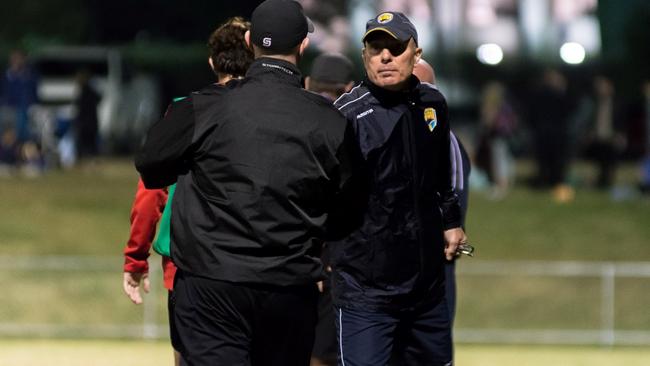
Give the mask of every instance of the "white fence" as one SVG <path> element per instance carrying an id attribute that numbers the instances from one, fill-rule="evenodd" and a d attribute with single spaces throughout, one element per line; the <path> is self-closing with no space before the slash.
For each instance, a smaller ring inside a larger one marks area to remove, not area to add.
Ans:
<path id="1" fill-rule="evenodd" d="M 162 277 L 159 257 L 154 253 L 149 259 L 149 276 L 151 280 L 151 289 L 142 306 L 133 309 L 142 312 L 142 323 L 112 324 L 108 323 L 96 324 L 34 323 L 12 322 L 2 316 L 2 309 L 0 309 L 0 336 L 25 337 L 59 337 L 64 338 L 71 337 L 118 338 L 132 337 L 137 338 L 155 339 L 168 337 L 169 333 L 167 324 L 160 324 L 157 299 L 163 297 Z M 121 291 L 122 269 L 123 257 L 69 256 L 0 256 L 0 275 L 7 273 L 29 273 L 39 272 L 43 273 L 72 272 L 82 276 L 91 276 L 100 273 L 108 273 L 115 274 L 113 283 L 115 287 L 114 292 L 115 302 L 122 304 L 130 302 Z M 8 283 L 1 286 L 11 286 L 16 284 Z M 4 299 L 5 304 L 13 299 Z M 47 282 L 48 278 L 44 276 L 43 281 Z M 79 304 L 80 309 L 85 304 Z M 47 306 L 46 300 L 42 305 Z M 55 282 L 51 286 L 58 286 Z"/>
<path id="2" fill-rule="evenodd" d="M 633 330 L 620 330 L 615 327 L 616 309 L 616 278 L 650 278 L 650 262 L 587 262 L 565 261 L 468 261 L 458 268 L 457 274 L 461 276 L 479 276 L 483 278 L 490 276 L 500 276 L 519 277 L 523 276 L 548 277 L 567 277 L 600 278 L 600 327 L 596 330 L 572 329 L 553 329 L 549 330 L 529 329 L 456 329 L 454 332 L 456 341 L 474 343 L 528 343 L 551 344 L 583 344 L 618 345 L 650 345 L 650 329 L 641 331 Z M 650 312 L 650 304 L 640 305 L 644 312 Z M 538 299 L 542 301 L 552 301 L 549 299 Z"/>
<path id="3" fill-rule="evenodd" d="M 558 261 L 551 262 L 531 261 L 525 262 L 471 260 L 465 260 L 457 269 L 459 281 L 472 276 L 478 276 L 482 279 L 492 276 L 523 276 L 567 278 L 600 278 L 600 304 L 592 304 L 600 307 L 600 323 L 596 329 L 527 329 L 457 328 L 454 333 L 456 342 L 477 343 L 520 343 L 565 344 L 634 345 L 650 345 L 650 330 L 622 330 L 616 328 L 616 278 L 650 278 L 650 262 L 580 262 Z M 12 321 L 3 316 L 0 308 L 0 336 L 31 337 L 76 337 L 80 336 L 106 338 L 136 337 L 141 338 L 164 338 L 168 336 L 167 325 L 160 320 L 164 318 L 159 310 L 162 306 L 152 299 L 163 298 L 159 258 L 151 257 L 150 264 L 151 291 L 141 308 L 141 324 L 110 324 L 111 318 L 100 324 L 77 324 L 53 323 L 39 324 Z M 8 274 L 68 272 L 84 277 L 99 273 L 115 274 L 115 282 L 121 281 L 122 257 L 52 256 L 0 256 L 0 279 Z M 120 303 L 128 302 L 119 288 L 115 295 Z M 650 303 L 639 307 L 650 312 Z M 6 282 L 3 287 L 13 285 Z M 4 303 L 12 300 L 5 298 Z M 549 299 L 538 299 L 545 302 Z"/>

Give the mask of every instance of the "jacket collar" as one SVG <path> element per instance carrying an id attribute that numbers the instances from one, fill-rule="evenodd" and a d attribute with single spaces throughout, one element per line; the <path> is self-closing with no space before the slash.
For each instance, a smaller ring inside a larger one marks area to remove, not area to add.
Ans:
<path id="1" fill-rule="evenodd" d="M 392 91 L 378 86 L 370 81 L 366 75 L 363 82 L 371 93 L 377 100 L 380 104 L 389 106 L 417 100 L 417 87 L 420 81 L 414 76 L 412 74 L 408 81 L 407 87 L 405 90 L 397 91 Z"/>
<path id="2" fill-rule="evenodd" d="M 247 77 L 271 77 L 290 84 L 300 87 L 302 86 L 301 81 L 302 76 L 297 66 L 287 61 L 266 57 L 260 57 L 253 62 L 246 74 Z"/>

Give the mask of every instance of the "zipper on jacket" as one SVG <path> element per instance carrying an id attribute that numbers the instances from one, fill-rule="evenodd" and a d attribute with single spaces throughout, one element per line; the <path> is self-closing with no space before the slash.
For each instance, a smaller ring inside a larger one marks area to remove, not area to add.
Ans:
<path id="1" fill-rule="evenodd" d="M 416 231 L 419 254 L 420 271 L 418 273 L 418 279 L 417 283 L 420 283 L 424 269 L 424 245 L 421 234 L 422 228 L 422 223 L 420 217 L 420 207 L 417 187 L 419 186 L 418 173 L 417 149 L 415 145 L 416 138 L 415 135 L 415 126 L 412 125 L 417 121 L 413 118 L 414 114 L 415 103 L 409 99 L 407 112 L 409 118 L 405 121 L 407 126 L 407 143 L 411 162 L 412 185 L 411 190 L 412 190 L 416 224 L 417 229 Z M 416 283 L 415 288 L 419 287 Z"/>

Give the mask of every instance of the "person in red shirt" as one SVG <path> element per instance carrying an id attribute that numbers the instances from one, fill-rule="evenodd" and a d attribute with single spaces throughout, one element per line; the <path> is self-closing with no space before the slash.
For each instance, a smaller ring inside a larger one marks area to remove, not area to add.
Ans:
<path id="1" fill-rule="evenodd" d="M 131 212 L 130 223 L 130 235 L 124 253 L 125 260 L 124 264 L 123 287 L 125 294 L 136 304 L 141 304 L 143 300 L 141 289 L 146 293 L 150 290 L 148 259 L 158 224 L 162 216 L 169 197 L 168 188 L 158 189 L 146 189 L 141 178 L 138 183 L 137 189 Z M 245 32 L 250 29 L 250 23 L 239 17 L 235 17 L 228 20 L 213 32 L 208 42 L 210 53 L 208 61 L 217 78 L 217 84 L 226 84 L 230 79 L 243 77 L 253 59 L 253 53 L 246 45 L 244 38 Z M 171 341 L 174 348 L 175 360 L 175 365 L 185 365 L 178 351 L 180 346 L 173 321 L 174 297 L 172 293 L 176 268 L 170 257 L 163 256 L 162 262 L 164 283 L 164 287 L 169 290 L 168 305 Z M 172 109 L 173 102 L 166 114 L 174 113 Z M 214 84 L 208 87 L 215 87 Z"/>
<path id="2" fill-rule="evenodd" d="M 149 292 L 150 284 L 148 276 L 148 259 L 151 246 L 156 232 L 156 228 L 166 204 L 168 196 L 168 189 L 145 189 L 143 182 L 139 180 L 135 197 L 132 207 L 130 220 L 131 224 L 130 236 L 124 251 L 125 260 L 124 267 L 124 289 L 129 298 L 137 305 L 143 302 L 139 286 L 142 281 L 144 292 Z M 170 257 L 163 257 L 164 287 L 169 290 L 173 290 L 173 278 L 176 269 Z"/>

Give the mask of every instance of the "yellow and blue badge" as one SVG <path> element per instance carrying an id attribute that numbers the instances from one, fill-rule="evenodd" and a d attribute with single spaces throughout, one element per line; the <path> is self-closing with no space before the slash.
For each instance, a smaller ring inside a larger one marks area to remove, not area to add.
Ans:
<path id="1" fill-rule="evenodd" d="M 393 18 L 393 14 L 388 12 L 386 12 L 377 16 L 377 22 L 381 24 L 384 24 L 390 22 Z"/>
<path id="2" fill-rule="evenodd" d="M 424 118 L 428 125 L 429 130 L 433 133 L 433 131 L 437 125 L 437 117 L 436 110 L 433 108 L 426 108 L 424 111 Z"/>

